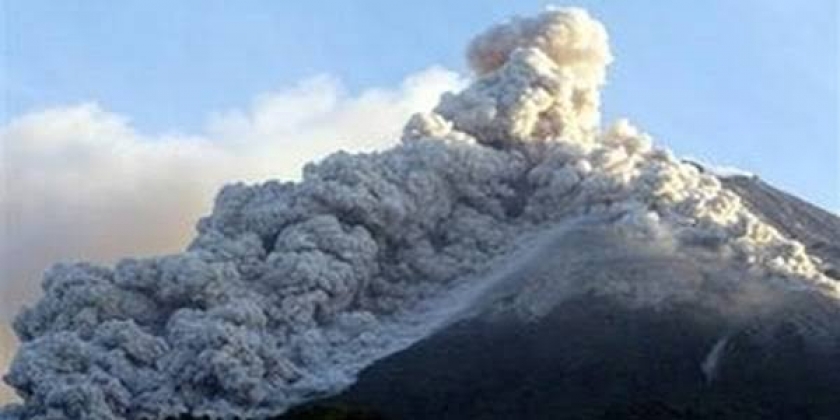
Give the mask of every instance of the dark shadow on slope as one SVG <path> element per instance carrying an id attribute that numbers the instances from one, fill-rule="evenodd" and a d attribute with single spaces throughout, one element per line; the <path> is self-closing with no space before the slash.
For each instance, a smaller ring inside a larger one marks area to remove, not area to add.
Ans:
<path id="1" fill-rule="evenodd" d="M 700 366 L 720 336 L 737 326 L 701 308 L 688 306 L 672 307 L 666 310 L 628 309 L 602 298 L 586 297 L 567 302 L 537 322 L 522 324 L 487 323 L 477 320 L 461 323 L 363 371 L 358 383 L 339 396 L 314 405 L 344 404 L 374 407 L 390 419 L 521 419 L 786 419 L 829 419 L 840 411 L 836 390 L 840 388 L 840 355 L 835 347 L 832 354 L 809 349 L 800 333 L 783 319 L 767 319 L 733 335 L 713 381 L 703 374 Z M 304 419 L 293 412 L 284 419 Z"/>
<path id="2" fill-rule="evenodd" d="M 267 420 L 278 419 L 285 419 L 289 418 L 299 420 L 388 420 L 385 417 L 372 410 L 368 409 L 337 404 L 331 405 L 313 406 L 301 407 L 293 410 L 283 416 L 273 417 Z M 212 420 L 205 417 L 199 417 L 184 415 L 184 416 L 168 419 L 171 420 Z"/>

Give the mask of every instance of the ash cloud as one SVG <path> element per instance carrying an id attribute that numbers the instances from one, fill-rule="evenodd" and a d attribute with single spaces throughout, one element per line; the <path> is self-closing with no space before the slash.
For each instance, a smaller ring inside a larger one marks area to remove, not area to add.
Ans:
<path id="1" fill-rule="evenodd" d="M 226 111 L 211 117 L 202 135 L 139 133 L 126 118 L 90 103 L 35 112 L 15 119 L 0 129 L 3 158 L 0 163 L 4 191 L 0 196 L 3 236 L 0 246 L 0 262 L 3 268 L 1 318 L 10 317 L 19 307 L 20 302 L 33 297 L 41 273 L 54 261 L 86 259 L 110 263 L 127 254 L 150 255 L 181 250 L 193 235 L 195 220 L 210 210 L 213 196 L 223 184 L 237 180 L 298 179 L 303 164 L 337 150 L 366 151 L 392 146 L 407 117 L 419 110 L 432 108 L 440 92 L 456 89 L 463 83 L 457 75 L 438 67 L 409 76 L 400 87 L 370 89 L 350 97 L 337 80 L 324 76 L 314 77 L 286 90 L 260 95 L 248 109 Z M 378 124 L 357 124 L 376 118 Z"/>
<path id="2" fill-rule="evenodd" d="M 432 328 L 419 307 L 473 284 L 481 285 L 484 272 L 534 234 L 581 217 L 598 218 L 625 233 L 656 240 L 665 229 L 679 247 L 703 243 L 735 265 L 785 287 L 837 296 L 836 286 L 818 271 L 818 262 L 800 245 L 759 220 L 712 176 L 652 145 L 651 138 L 624 120 L 602 128 L 598 120 L 599 93 L 611 56 L 603 26 L 581 9 L 558 9 L 493 27 L 473 41 L 467 55 L 477 75 L 464 91 L 444 95 L 434 111 L 415 115 L 406 126 L 401 144 L 385 151 L 363 154 L 337 153 L 305 167 L 300 182 L 272 181 L 258 185 L 229 184 L 217 195 L 212 213 L 198 222 L 198 234 L 186 251 L 157 258 L 127 258 L 110 267 L 86 263 L 56 265 L 44 276 L 44 298 L 18 316 L 14 326 L 23 343 L 6 380 L 23 395 L 25 403 L 8 411 L 23 418 L 42 419 L 86 416 L 93 419 L 160 417 L 179 414 L 254 417 L 281 412 L 295 403 L 345 387 L 362 366 L 422 336 Z M 401 324 L 417 327 L 400 336 Z"/>
<path id="3" fill-rule="evenodd" d="M 17 345 L 16 339 L 10 325 L 6 324 L 0 324 L 0 367 L 2 367 L 1 371 L 5 373 L 7 367 L 10 363 Z M 13 391 L 9 387 L 0 386 L 0 404 L 7 403 L 16 400 Z"/>
<path id="4" fill-rule="evenodd" d="M 314 77 L 287 89 L 260 95 L 245 110 L 230 110 L 211 116 L 201 135 L 140 133 L 126 118 L 93 103 L 49 109 L 24 115 L 0 128 L 0 206 L 2 238 L 0 242 L 0 321 L 6 326 L 24 302 L 32 302 L 38 293 L 41 275 L 53 262 L 86 260 L 111 264 L 126 255 L 153 255 L 180 251 L 195 233 L 195 220 L 210 211 L 215 193 L 226 182 L 278 178 L 299 179 L 303 164 L 341 148 L 350 151 L 375 150 L 393 145 L 406 119 L 416 111 L 431 108 L 442 91 L 457 89 L 464 83 L 457 74 L 435 67 L 408 76 L 399 87 L 369 89 L 350 96 L 336 79 L 325 76 Z M 14 352 L 13 340 L 2 341 L 0 351 Z M 5 374 L 7 363 L 0 359 L 0 373 Z M 375 119 L 378 124 L 357 124 Z"/>

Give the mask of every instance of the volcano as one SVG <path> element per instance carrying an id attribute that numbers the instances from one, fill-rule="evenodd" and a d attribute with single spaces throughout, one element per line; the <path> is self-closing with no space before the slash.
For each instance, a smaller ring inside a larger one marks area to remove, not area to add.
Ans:
<path id="1" fill-rule="evenodd" d="M 612 58 L 606 28 L 582 9 L 552 9 L 533 17 L 518 17 L 489 29 L 472 40 L 466 53 L 475 78 L 463 91 L 444 94 L 434 111 L 415 115 L 406 125 L 400 145 L 380 152 L 356 155 L 340 152 L 305 168 L 302 181 L 227 185 L 217 196 L 213 213 L 199 221 L 197 237 L 183 253 L 143 259 L 127 258 L 110 268 L 87 263 L 57 264 L 44 276 L 44 298 L 18 315 L 14 326 L 22 344 L 6 378 L 24 402 L 4 408 L 3 416 L 17 419 L 314 418 L 455 419 L 831 419 L 840 417 L 840 283 L 840 219 L 749 176 L 719 176 L 702 166 L 676 157 L 626 120 L 601 125 L 600 96 Z"/>
<path id="2" fill-rule="evenodd" d="M 768 287 L 761 278 L 742 273 L 721 271 L 716 263 L 690 256 L 684 249 L 675 254 L 647 241 L 630 241 L 600 224 L 576 224 L 571 230 L 560 232 L 512 272 L 506 273 L 499 285 L 460 319 L 409 348 L 378 361 L 361 372 L 357 382 L 341 394 L 299 407 L 282 419 L 344 418 L 406 419 L 833 419 L 840 413 L 836 391 L 840 385 L 840 331 L 836 322 L 840 309 L 834 299 Z M 840 219 L 770 187 L 756 178 L 736 177 L 721 180 L 765 220 L 804 243 L 836 267 L 840 260 L 835 244 L 840 240 Z M 633 293 L 651 294 L 664 287 L 688 288 L 696 295 L 665 299 L 652 306 L 626 299 Z M 587 290 L 588 282 L 633 284 L 618 295 Z M 761 298 L 745 305 L 753 293 L 761 293 Z"/>

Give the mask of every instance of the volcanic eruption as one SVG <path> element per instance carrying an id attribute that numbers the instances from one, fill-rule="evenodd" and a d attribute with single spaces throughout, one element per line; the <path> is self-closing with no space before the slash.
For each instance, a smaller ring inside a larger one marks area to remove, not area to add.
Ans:
<path id="1" fill-rule="evenodd" d="M 840 383 L 840 289 L 837 282 L 839 220 L 751 179 L 723 179 L 653 144 L 651 137 L 625 120 L 601 126 L 600 95 L 612 57 L 605 28 L 582 9 L 550 9 L 534 17 L 516 17 L 475 37 L 466 53 L 475 78 L 464 91 L 444 94 L 434 111 L 415 115 L 406 125 L 401 144 L 378 153 L 352 154 L 340 152 L 305 167 L 302 181 L 228 185 L 217 195 L 213 213 L 197 222 L 197 235 L 185 252 L 153 258 L 125 258 L 111 268 L 87 263 L 57 264 L 43 278 L 43 299 L 21 313 L 13 324 L 22 344 L 6 379 L 24 401 L 4 409 L 5 417 L 25 419 L 152 419 L 185 416 L 263 418 L 282 414 L 301 404 L 362 404 L 382 411 L 389 418 L 631 418 L 638 409 L 649 415 L 742 417 L 787 413 L 787 418 L 824 418 L 840 409 L 832 397 Z M 799 217 L 813 223 L 792 225 Z"/>

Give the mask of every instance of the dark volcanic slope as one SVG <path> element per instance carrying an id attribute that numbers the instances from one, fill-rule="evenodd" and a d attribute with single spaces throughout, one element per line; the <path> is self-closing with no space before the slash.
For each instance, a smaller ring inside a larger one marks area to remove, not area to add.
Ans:
<path id="1" fill-rule="evenodd" d="M 717 377 L 711 382 L 699 368 L 721 333 L 729 327 L 726 321 L 696 307 L 676 307 L 661 311 L 632 310 L 605 299 L 583 297 L 566 302 L 535 323 L 472 321 L 458 324 L 410 349 L 387 359 L 367 370 L 353 388 L 329 403 L 375 408 L 387 419 L 608 419 L 616 418 L 737 419 L 783 419 L 828 418 L 840 408 L 836 400 L 838 356 L 812 355 L 792 326 L 782 323 L 773 328 L 771 345 L 746 332 L 732 338 Z"/>
<path id="2" fill-rule="evenodd" d="M 501 285 L 471 315 L 406 350 L 366 368 L 356 384 L 341 395 L 294 410 L 285 419 L 327 418 L 446 419 L 840 419 L 840 322 L 838 304 L 818 295 L 791 292 L 745 276 L 733 287 L 713 280 L 690 296 L 655 305 L 637 305 L 625 296 L 648 295 L 656 291 L 734 275 L 721 267 L 642 243 L 632 244 L 597 230 L 585 229 L 560 238 Z M 836 251 L 840 241 L 840 219 L 752 178 L 725 179 L 725 184 L 742 195 L 755 212 L 789 235 L 798 238 L 827 261 L 838 264 Z M 342 417 L 330 411 L 337 407 L 364 407 L 374 411 Z M 633 285 L 623 293 L 603 293 L 609 286 Z"/>

